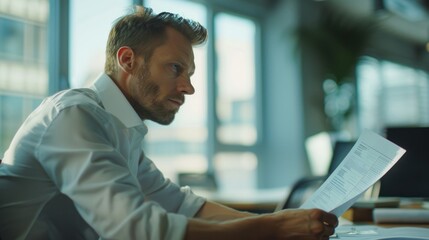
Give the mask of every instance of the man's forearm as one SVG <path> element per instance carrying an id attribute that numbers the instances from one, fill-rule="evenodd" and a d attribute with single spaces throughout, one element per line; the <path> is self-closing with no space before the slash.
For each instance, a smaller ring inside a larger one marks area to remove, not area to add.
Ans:
<path id="1" fill-rule="evenodd" d="M 212 239 L 233 240 L 241 239 L 252 240 L 266 239 L 291 240 L 303 239 L 310 240 L 328 240 L 333 233 L 335 228 L 338 224 L 338 220 L 336 216 L 319 209 L 289 209 L 267 214 L 262 214 L 258 215 L 244 212 L 240 212 L 212 202 L 207 202 L 200 210 L 195 218 L 188 219 L 188 222 L 185 236 L 185 240 L 202 239 L 208 240 Z"/>
<path id="2" fill-rule="evenodd" d="M 245 218 L 239 218 L 234 220 L 214 222 L 205 220 L 195 219 L 189 219 L 188 222 L 185 240 L 198 240 L 202 239 L 207 240 L 220 240 L 218 239 L 227 240 L 231 240 L 244 239 L 248 240 L 259 239 L 270 239 L 268 235 L 269 231 L 261 231 L 259 221 L 262 221 L 260 217 L 253 216 Z"/>
<path id="3" fill-rule="evenodd" d="M 209 201 L 207 201 L 201 208 L 198 212 L 195 217 L 201 219 L 218 221 L 222 221 L 254 216 L 255 214 L 248 212 L 239 211 L 217 203 Z"/>

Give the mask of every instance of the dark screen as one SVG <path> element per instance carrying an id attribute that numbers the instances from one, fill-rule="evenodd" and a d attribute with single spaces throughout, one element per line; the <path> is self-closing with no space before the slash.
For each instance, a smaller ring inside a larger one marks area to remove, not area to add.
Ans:
<path id="1" fill-rule="evenodd" d="M 334 145 L 332 157 L 328 171 L 328 175 L 332 173 L 335 170 L 355 144 L 355 141 L 336 141 Z"/>
<path id="2" fill-rule="evenodd" d="M 395 127 L 395 128 L 386 128 L 386 138 L 396 144 L 405 149 L 406 153 L 402 157 L 381 179 L 380 196 L 391 197 L 418 197 L 429 198 L 429 127 Z"/>

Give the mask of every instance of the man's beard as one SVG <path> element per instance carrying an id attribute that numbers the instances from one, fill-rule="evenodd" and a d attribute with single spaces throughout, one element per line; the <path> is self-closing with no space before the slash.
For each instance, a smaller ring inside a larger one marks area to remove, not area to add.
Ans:
<path id="1" fill-rule="evenodd" d="M 155 82 L 151 80 L 150 72 L 148 71 L 146 66 L 144 66 L 141 71 L 139 71 L 132 81 L 136 82 L 135 88 L 131 89 L 134 102 L 133 106 L 136 111 L 143 120 L 148 119 L 163 125 L 167 125 L 171 123 L 174 119 L 177 110 L 170 110 L 165 107 L 161 101 L 165 101 L 164 99 L 160 99 L 160 90 L 159 86 Z"/>

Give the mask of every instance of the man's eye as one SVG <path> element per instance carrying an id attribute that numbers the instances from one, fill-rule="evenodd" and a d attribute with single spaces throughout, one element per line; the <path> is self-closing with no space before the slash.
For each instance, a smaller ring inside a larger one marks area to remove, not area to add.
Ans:
<path id="1" fill-rule="evenodd" d="M 182 67 L 178 64 L 172 64 L 172 70 L 176 73 L 181 73 L 182 69 Z"/>

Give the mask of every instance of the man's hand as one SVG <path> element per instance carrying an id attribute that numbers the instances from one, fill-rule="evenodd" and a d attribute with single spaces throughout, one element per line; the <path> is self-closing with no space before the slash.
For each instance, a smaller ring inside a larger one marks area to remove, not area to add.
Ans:
<path id="1" fill-rule="evenodd" d="M 269 214 L 255 215 L 223 221 L 209 221 L 193 219 L 189 220 L 185 239 L 189 240 L 194 239 L 203 239 L 207 240 L 211 239 L 236 240 L 240 239 L 251 240 L 255 240 L 259 239 L 264 240 L 268 239 L 273 240 L 314 240 L 329 239 L 329 236 L 333 234 L 335 228 L 338 224 L 338 220 L 336 216 L 319 209 L 289 209 Z M 218 220 L 221 214 L 216 214 Z"/>
<path id="2" fill-rule="evenodd" d="M 329 236 L 333 234 L 335 229 L 338 224 L 338 220 L 336 216 L 318 209 L 312 209 L 308 210 L 302 209 L 287 209 L 274 213 L 272 217 L 277 218 L 276 223 L 277 221 L 276 234 L 272 239 L 329 239 Z"/>

